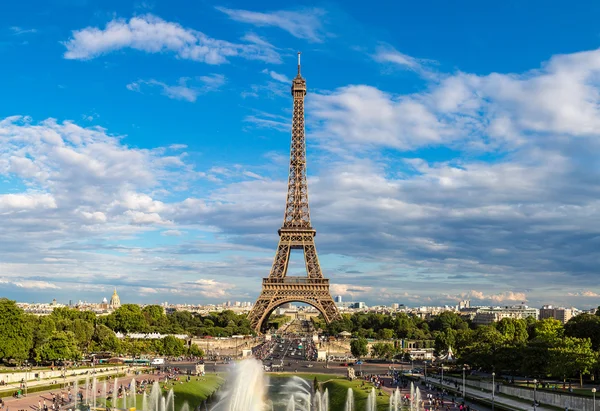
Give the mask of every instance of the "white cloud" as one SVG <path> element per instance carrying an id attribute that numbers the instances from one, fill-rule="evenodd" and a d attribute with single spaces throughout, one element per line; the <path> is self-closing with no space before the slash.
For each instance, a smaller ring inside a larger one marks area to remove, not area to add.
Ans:
<path id="1" fill-rule="evenodd" d="M 492 74 L 480 76 L 460 72 L 452 75 L 437 74 L 424 92 L 406 95 L 393 95 L 368 85 L 353 85 L 339 88 L 330 93 L 315 94 L 308 102 L 308 115 L 317 121 L 315 134 L 334 144 L 343 144 L 353 148 L 389 147 L 406 150 L 427 146 L 449 145 L 460 149 L 493 150 L 530 144 L 539 139 L 548 139 L 549 143 L 565 136 L 590 136 L 600 134 L 599 93 L 595 81 L 600 72 L 600 50 L 555 56 L 541 68 L 521 74 Z M 406 57 L 405 66 L 415 67 L 415 62 Z"/>
<path id="2" fill-rule="evenodd" d="M 37 33 L 37 30 L 35 29 L 25 29 L 21 27 L 15 26 L 10 27 L 10 29 L 13 33 L 15 35 L 32 34 Z"/>
<path id="3" fill-rule="evenodd" d="M 0 278 L 0 284 L 11 285 L 15 287 L 27 289 L 43 290 L 48 289 L 60 289 L 60 287 L 55 284 L 45 281 L 27 280 L 29 279 L 20 280 L 16 281 L 9 279 L 4 279 Z"/>
<path id="4" fill-rule="evenodd" d="M 226 14 L 233 20 L 250 24 L 261 27 L 266 26 L 276 27 L 288 32 L 295 37 L 308 40 L 312 42 L 322 42 L 326 35 L 323 29 L 322 20 L 326 13 L 321 9 L 315 8 L 296 11 L 286 11 L 258 12 L 239 9 L 231 9 L 223 7 L 216 7 L 216 9 Z"/>
<path id="5" fill-rule="evenodd" d="M 593 291 L 587 290 L 585 291 L 576 292 L 572 293 L 568 293 L 569 296 L 576 297 L 582 297 L 595 298 L 600 297 L 600 294 L 597 293 Z"/>
<path id="6" fill-rule="evenodd" d="M 283 74 L 278 73 L 274 71 L 266 69 L 265 69 L 261 72 L 267 74 L 273 79 L 290 85 L 291 81 L 288 77 Z"/>
<path id="7" fill-rule="evenodd" d="M 201 295 L 206 298 L 226 298 L 230 295 L 230 291 L 236 288 L 234 284 L 232 284 L 221 282 L 211 279 L 201 279 L 196 281 L 185 284 L 186 290 L 180 290 L 179 292 L 193 293 L 197 293 Z"/>
<path id="8" fill-rule="evenodd" d="M 367 294 L 371 293 L 373 291 L 372 287 L 356 285 L 346 284 L 342 284 L 334 283 L 330 285 L 330 291 L 332 295 L 336 295 L 349 296 L 353 298 L 361 296 Z"/>
<path id="9" fill-rule="evenodd" d="M 4 194 L 0 195 L 0 212 L 20 211 L 38 209 L 52 209 L 57 208 L 56 200 L 53 196 L 47 193 L 40 194 L 38 193 L 31 193 L 29 194 Z"/>
<path id="10" fill-rule="evenodd" d="M 183 233 L 179 230 L 167 230 L 162 232 L 161 231 L 161 235 L 166 236 L 178 236 L 176 237 L 183 235 Z"/>
<path id="11" fill-rule="evenodd" d="M 377 47 L 376 53 L 372 56 L 374 60 L 381 63 L 392 63 L 401 67 L 407 69 L 419 72 L 426 72 L 425 64 L 431 63 L 431 61 L 416 58 L 400 52 L 391 46 L 387 45 L 381 45 Z"/>
<path id="12" fill-rule="evenodd" d="M 175 54 L 178 58 L 214 64 L 226 63 L 230 57 L 239 57 L 252 60 L 259 60 L 271 63 L 280 63 L 281 59 L 274 47 L 265 41 L 256 37 L 250 39 L 245 43 L 233 43 L 226 41 L 212 38 L 198 31 L 182 27 L 179 23 L 168 22 L 154 15 L 147 14 L 140 16 L 133 17 L 128 21 L 121 19 L 115 19 L 107 23 L 104 29 L 89 27 L 73 32 L 71 38 L 63 43 L 67 49 L 63 57 L 69 59 L 88 60 L 117 50 L 130 48 L 150 53 L 170 52 Z"/>
<path id="13" fill-rule="evenodd" d="M 142 92 L 143 86 L 155 87 L 159 87 L 164 95 L 173 99 L 184 100 L 190 102 L 195 102 L 199 95 L 210 91 L 214 91 L 224 85 L 226 81 L 224 76 L 219 74 L 212 74 L 208 76 L 202 76 L 194 78 L 183 77 L 179 79 L 177 85 L 170 85 L 153 79 L 147 80 L 139 80 L 126 85 L 127 89 L 137 92 Z"/>

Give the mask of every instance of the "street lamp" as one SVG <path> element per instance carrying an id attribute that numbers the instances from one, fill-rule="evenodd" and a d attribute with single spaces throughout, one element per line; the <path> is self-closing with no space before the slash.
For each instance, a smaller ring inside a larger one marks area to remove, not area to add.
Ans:
<path id="1" fill-rule="evenodd" d="M 464 365 L 462 370 L 463 372 L 463 399 L 466 399 L 465 394 L 466 377 L 465 376 L 466 368 Z"/>
<path id="2" fill-rule="evenodd" d="M 537 381 L 538 383 L 537 379 L 535 379 L 533 380 L 534 386 L 534 402 L 533 407 L 534 411 L 536 411 L 537 402 L 536 399 L 536 395 Z"/>
<path id="3" fill-rule="evenodd" d="M 492 372 L 492 411 L 494 411 L 495 392 L 495 372 Z"/>
<path id="4" fill-rule="evenodd" d="M 596 409 L 596 398 L 595 400 L 596 393 L 596 389 L 595 387 L 591 390 L 593 394 L 593 411 L 597 410 Z"/>

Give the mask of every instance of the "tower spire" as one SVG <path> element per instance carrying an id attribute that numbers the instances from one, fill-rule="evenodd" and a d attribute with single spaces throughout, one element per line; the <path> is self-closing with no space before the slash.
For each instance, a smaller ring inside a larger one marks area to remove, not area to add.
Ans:
<path id="1" fill-rule="evenodd" d="M 301 58 L 300 60 L 301 52 L 299 51 L 297 52 L 298 60 L 298 77 L 301 77 Z"/>

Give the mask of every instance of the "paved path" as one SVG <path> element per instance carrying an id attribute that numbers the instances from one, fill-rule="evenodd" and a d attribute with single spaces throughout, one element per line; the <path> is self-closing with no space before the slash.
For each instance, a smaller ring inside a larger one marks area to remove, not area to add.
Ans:
<path id="1" fill-rule="evenodd" d="M 538 406 L 534 409 L 533 404 L 524 399 L 522 400 L 518 400 L 506 397 L 501 394 L 497 394 L 495 397 L 495 403 L 517 410 L 545 411 L 555 411 L 555 408 L 544 406 Z M 492 399 L 492 393 L 484 391 L 478 388 L 471 387 L 466 384 L 465 389 L 467 397 L 471 397 L 487 401 L 491 403 Z M 462 385 L 459 383 L 458 390 L 454 384 L 444 380 L 443 387 L 449 389 L 460 392 L 462 392 Z M 439 379 L 428 381 L 434 384 L 441 385 Z"/>

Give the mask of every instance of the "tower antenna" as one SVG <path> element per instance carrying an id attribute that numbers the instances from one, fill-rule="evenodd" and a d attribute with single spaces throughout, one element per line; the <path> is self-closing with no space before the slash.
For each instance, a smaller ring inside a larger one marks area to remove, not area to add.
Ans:
<path id="1" fill-rule="evenodd" d="M 301 52 L 299 51 L 297 52 L 298 58 L 298 75 L 300 78 L 301 74 L 301 62 L 300 58 Z"/>

